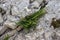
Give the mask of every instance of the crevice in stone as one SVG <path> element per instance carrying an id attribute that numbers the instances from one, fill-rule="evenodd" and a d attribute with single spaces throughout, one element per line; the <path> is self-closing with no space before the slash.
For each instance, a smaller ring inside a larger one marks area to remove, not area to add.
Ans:
<path id="1" fill-rule="evenodd" d="M 13 30 L 9 28 L 5 30 L 0 36 L 0 37 L 6 33 L 10 31 L 11 31 Z"/>
<path id="2" fill-rule="evenodd" d="M 40 9 L 44 8 L 44 7 L 49 3 L 44 0 L 43 1 L 40 5 L 42 7 Z"/>
<path id="3" fill-rule="evenodd" d="M 2 8 L 0 6 L 0 12 L 2 16 L 7 13 L 6 12 L 3 8 Z"/>
<path id="4" fill-rule="evenodd" d="M 11 4 L 10 7 L 10 15 L 12 15 L 12 10 L 11 10 L 13 6 Z"/>
<path id="5" fill-rule="evenodd" d="M 29 2 L 30 4 L 34 2 L 36 0 L 30 0 Z"/>

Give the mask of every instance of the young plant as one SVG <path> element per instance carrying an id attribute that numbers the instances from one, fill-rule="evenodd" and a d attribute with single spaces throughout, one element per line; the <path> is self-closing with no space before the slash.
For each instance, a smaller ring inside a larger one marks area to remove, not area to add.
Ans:
<path id="1" fill-rule="evenodd" d="M 10 37 L 8 34 L 4 39 L 4 40 L 8 40 Z"/>
<path id="2" fill-rule="evenodd" d="M 45 12 L 44 8 L 41 9 L 33 14 L 29 15 L 24 18 L 23 18 L 16 24 L 19 26 L 21 26 L 28 31 L 30 28 L 35 28 L 37 24 L 39 18 L 44 15 L 46 11 Z"/>

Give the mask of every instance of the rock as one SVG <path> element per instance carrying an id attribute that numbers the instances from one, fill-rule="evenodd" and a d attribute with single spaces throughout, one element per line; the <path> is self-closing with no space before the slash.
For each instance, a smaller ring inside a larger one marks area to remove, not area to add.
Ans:
<path id="1" fill-rule="evenodd" d="M 19 11 L 22 11 L 26 6 L 27 8 L 29 4 L 29 0 L 23 0 L 20 4 L 16 5 L 18 7 Z"/>
<path id="2" fill-rule="evenodd" d="M 32 3 L 36 0 L 30 0 L 29 3 Z"/>
<path id="3" fill-rule="evenodd" d="M 60 8 L 58 10 L 55 11 L 56 14 L 57 16 L 56 19 L 60 19 Z M 60 5 L 60 3 L 59 4 Z M 59 7 L 60 7 L 60 6 Z"/>
<path id="4" fill-rule="evenodd" d="M 3 17 L 3 18 L 4 23 L 7 19 L 7 17 L 6 13 Z"/>
<path id="5" fill-rule="evenodd" d="M 58 28 L 56 28 L 55 31 L 57 36 L 60 36 L 60 27 Z"/>
<path id="6" fill-rule="evenodd" d="M 8 32 L 1 36 L 0 39 L 2 40 L 7 36 L 11 37 L 12 36 L 18 32 L 15 30 L 12 31 Z"/>
<path id="7" fill-rule="evenodd" d="M 17 16 L 7 15 L 7 20 L 14 22 L 18 22 L 20 20 L 19 16 Z"/>
<path id="8" fill-rule="evenodd" d="M 15 37 L 15 40 L 25 40 L 24 34 L 21 33 Z"/>
<path id="9" fill-rule="evenodd" d="M 12 11 L 12 15 L 21 15 L 21 14 L 17 7 L 15 6 L 13 6 L 11 10 Z"/>
<path id="10" fill-rule="evenodd" d="M 16 35 L 19 30 L 21 30 L 21 27 L 19 27 L 15 29 L 4 34 L 0 37 L 1 40 L 4 39 L 7 35 L 11 38 L 9 38 L 9 40 L 11 39 L 11 40 L 15 39 L 15 36 L 18 36 Z M 12 36 L 14 35 L 14 37 L 11 37 Z"/>
<path id="11" fill-rule="evenodd" d="M 3 19 L 1 13 L 0 14 L 0 25 L 3 21 Z"/>
<path id="12" fill-rule="evenodd" d="M 22 32 L 18 32 L 19 31 L 21 30 L 21 27 L 18 28 L 18 29 L 16 25 L 15 22 L 19 21 L 21 17 L 21 18 L 26 16 L 34 12 L 37 12 L 35 10 L 37 10 L 40 8 L 39 6 L 42 6 L 40 5 L 43 2 L 43 0 L 31 0 L 32 1 L 32 3 L 29 3 L 29 0 L 4 0 L 5 1 L 5 3 L 1 3 L 0 6 L 1 7 L 7 11 L 8 11 L 2 18 L 1 14 L 0 14 L 0 23 L 2 23 L 4 25 L 0 26 L 0 34 L 2 34 L 3 32 L 5 32 L 6 29 L 8 28 L 10 28 L 14 30 L 8 31 L 7 33 L 4 34 L 0 37 L 1 39 L 0 40 L 3 39 L 5 37 L 5 35 L 7 35 L 8 34 L 9 36 L 15 35 L 15 33 L 17 33 L 17 36 L 16 37 L 11 37 L 10 40 L 60 40 L 60 30 L 58 29 L 58 31 L 56 31 L 54 28 L 52 29 L 52 27 L 50 27 L 51 21 L 52 21 L 52 18 L 60 19 L 60 0 L 46 0 L 46 2 L 48 2 L 48 3 L 45 8 L 47 12 L 47 14 L 46 14 L 42 18 L 40 18 L 40 20 L 38 22 L 40 22 L 37 24 L 36 30 L 35 30 L 26 34 L 22 31 Z M 10 7 L 12 5 L 11 11 L 12 11 L 12 15 L 11 16 L 9 12 L 10 11 Z M 34 7 L 37 7 L 38 9 L 34 9 Z M 52 33 L 55 32 L 56 34 Z M 29 9 L 28 7 L 30 7 Z M 44 0 L 45 1 L 45 0 Z M 3 23 L 2 22 L 3 22 Z M 18 32 L 18 33 L 17 32 Z M 1 37 L 2 37 L 2 38 Z M 56 39 L 57 38 L 57 39 Z"/>
<path id="13" fill-rule="evenodd" d="M 14 29 L 17 27 L 15 22 L 6 21 L 4 24 L 4 26 L 9 28 Z"/>
<path id="14" fill-rule="evenodd" d="M 37 1 L 35 1 L 31 4 L 33 9 L 35 6 L 35 8 L 39 8 L 39 4 L 40 5 Z"/>
<path id="15" fill-rule="evenodd" d="M 7 27 L 1 26 L 0 27 L 0 35 L 4 33 L 6 31 Z"/>
<path id="16" fill-rule="evenodd" d="M 15 35 L 9 38 L 9 40 L 15 40 L 15 38 L 18 34 L 17 32 Z"/>
<path id="17" fill-rule="evenodd" d="M 40 5 L 43 1 L 44 0 L 36 0 Z"/>

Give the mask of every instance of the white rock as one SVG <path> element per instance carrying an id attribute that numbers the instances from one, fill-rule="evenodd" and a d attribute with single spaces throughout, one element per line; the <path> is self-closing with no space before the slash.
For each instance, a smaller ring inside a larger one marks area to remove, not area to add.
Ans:
<path id="1" fill-rule="evenodd" d="M 19 11 L 22 11 L 26 6 L 27 8 L 29 4 L 29 0 L 23 0 L 19 5 L 15 5 L 19 8 Z"/>
<path id="2" fill-rule="evenodd" d="M 20 12 L 19 8 L 15 6 L 13 6 L 12 10 L 12 14 L 13 16 L 17 16 L 22 17 L 20 16 L 25 16 L 25 14 L 27 13 L 23 12 L 23 10 Z"/>
<path id="3" fill-rule="evenodd" d="M 56 19 L 60 19 L 60 7 L 57 11 L 56 9 L 56 12 L 55 12 L 57 16 L 56 15 Z"/>
<path id="4" fill-rule="evenodd" d="M 6 31 L 7 27 L 1 26 L 0 27 L 0 35 L 4 33 Z"/>
<path id="5" fill-rule="evenodd" d="M 20 34 L 16 36 L 15 40 L 25 40 L 25 38 L 21 32 Z"/>
<path id="6" fill-rule="evenodd" d="M 13 6 L 12 9 L 12 15 L 20 15 L 21 14 L 17 7 L 15 6 Z"/>
<path id="7" fill-rule="evenodd" d="M 60 18 L 60 12 L 59 12 L 60 10 L 59 8 L 60 8 L 60 5 L 59 4 L 60 4 L 60 1 L 58 2 L 54 0 L 51 1 L 51 0 L 46 0 L 50 2 L 46 5 L 47 14 L 46 15 L 44 15 L 44 17 L 41 18 L 41 19 L 39 20 L 40 21 L 39 26 L 37 26 L 37 30 L 35 32 L 33 31 L 33 32 L 24 35 L 24 33 L 22 34 L 20 33 L 21 35 L 18 34 L 18 36 L 15 38 L 15 40 L 52 40 L 52 38 L 51 35 L 54 35 L 52 34 L 53 33 L 52 29 L 50 29 L 51 27 L 50 27 L 50 23 L 51 23 L 52 18 L 55 18 L 56 17 L 56 18 Z M 27 8 L 29 6 L 29 0 L 21 0 L 21 2 L 18 2 L 19 0 L 11 0 L 9 1 L 9 0 L 7 0 L 7 3 L 6 4 L 10 5 L 10 4 L 13 5 L 13 8 L 12 8 L 12 15 L 7 15 L 7 20 L 9 20 L 9 21 L 4 22 L 4 25 L 5 27 L 8 27 L 12 29 L 15 29 L 17 26 L 16 25 L 15 22 L 17 22 L 19 20 L 19 18 L 15 18 L 15 17 L 17 15 L 17 16 L 23 16 L 23 17 L 26 16 L 28 12 L 31 11 Z M 39 7 L 39 5 L 42 3 L 43 0 L 36 0 L 32 3 L 33 5 L 32 6 L 34 6 L 34 7 Z M 0 34 L 2 34 L 3 33 L 3 29 L 5 30 L 3 27 L 0 27 L 0 31 L 1 33 Z M 15 31 L 13 31 L 11 33 L 10 32 L 8 32 L 9 35 L 12 35 L 15 34 L 16 30 Z M 60 31 L 58 31 L 56 32 L 57 35 L 60 36 Z M 7 8 L 5 7 L 7 5 L 3 4 L 4 7 L 3 8 Z M 0 19 L 2 19 L 3 20 L 2 17 Z M 26 9 L 25 11 L 24 9 Z M 22 13 L 20 14 L 20 12 Z M 45 33 L 45 35 L 43 35 Z M 14 15 L 14 16 L 11 16 Z M 0 21 L 3 22 L 3 21 Z M 47 31 L 45 32 L 45 31 Z M 7 6 L 8 7 L 8 6 Z M 25 15 L 26 14 L 26 15 Z M 42 28 L 43 27 L 43 28 Z M 49 28 L 50 27 L 50 28 Z M 1 31 L 2 30 L 2 31 Z M 24 36 L 24 37 L 23 37 Z M 44 38 L 45 37 L 45 38 Z"/>
<path id="8" fill-rule="evenodd" d="M 41 4 L 43 0 L 35 0 L 40 4 Z"/>
<path id="9" fill-rule="evenodd" d="M 35 1 L 31 4 L 34 8 L 35 7 L 39 8 L 39 4 L 40 5 L 37 1 Z"/>
<path id="10" fill-rule="evenodd" d="M 6 33 L 0 37 L 1 40 L 2 40 L 8 36 L 10 37 L 17 33 L 17 31 L 16 30 L 12 30 L 12 31 Z"/>
<path id="11" fill-rule="evenodd" d="M 17 22 L 21 19 L 17 16 L 7 15 L 7 20 L 14 22 Z"/>
<path id="12" fill-rule="evenodd" d="M 27 12 L 31 11 L 32 10 L 27 8 L 29 7 L 25 7 L 25 8 Z"/>
<path id="13" fill-rule="evenodd" d="M 14 40 L 18 33 L 15 34 L 15 35 L 9 38 L 9 40 Z"/>
<path id="14" fill-rule="evenodd" d="M 10 27 L 8 28 L 15 29 L 17 27 L 15 23 L 15 22 L 6 21 L 4 24 L 5 27 Z"/>

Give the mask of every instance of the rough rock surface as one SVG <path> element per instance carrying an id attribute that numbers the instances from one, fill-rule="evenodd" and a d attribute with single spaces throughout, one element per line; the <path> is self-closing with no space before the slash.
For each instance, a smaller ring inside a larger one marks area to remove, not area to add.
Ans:
<path id="1" fill-rule="evenodd" d="M 18 22 L 22 17 L 24 17 L 32 13 L 36 12 L 36 11 L 38 11 L 40 7 L 42 6 L 41 3 L 43 3 L 43 0 L 0 0 L 0 7 L 3 8 L 4 10 L 6 10 L 6 13 L 2 16 L 2 13 L 0 12 L 0 40 L 3 40 L 3 38 L 6 33 L 9 33 L 11 30 L 14 30 L 15 28 L 17 28 L 15 22 Z M 54 29 L 53 26 L 50 26 L 51 25 L 52 18 L 60 19 L 60 0 L 45 0 L 45 2 L 48 2 L 47 5 L 45 6 L 45 9 L 48 12 L 42 18 L 40 18 L 39 22 L 36 28 L 36 30 L 33 31 L 32 29 L 32 32 L 30 32 L 26 34 L 23 31 L 22 32 L 16 32 L 17 33 L 10 37 L 9 40 L 60 40 L 60 28 Z M 7 29 L 7 28 L 10 28 L 10 30 Z M 6 32 L 5 31 L 6 30 Z M 31 1 L 31 2 L 30 1 Z M 29 3 L 30 2 L 30 3 Z M 44 4 L 43 4 L 44 5 Z M 8 30 L 8 31 L 7 31 Z M 15 31 L 14 31 L 15 32 Z M 12 33 L 13 33 L 13 32 Z M 2 35 L 1 35 L 2 34 Z"/>

